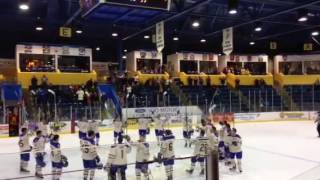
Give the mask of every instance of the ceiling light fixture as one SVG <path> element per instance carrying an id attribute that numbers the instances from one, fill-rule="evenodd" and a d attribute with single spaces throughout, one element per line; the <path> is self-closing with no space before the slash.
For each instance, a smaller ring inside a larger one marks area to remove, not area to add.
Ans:
<path id="1" fill-rule="evenodd" d="M 256 42 L 252 41 L 249 43 L 251 46 L 255 45 L 255 43 Z"/>
<path id="2" fill-rule="evenodd" d="M 96 46 L 96 51 L 100 51 L 101 50 L 99 46 L 97 48 Z"/>
<path id="3" fill-rule="evenodd" d="M 233 15 L 238 13 L 238 0 L 228 0 L 228 13 L 232 15 Z"/>
<path id="4" fill-rule="evenodd" d="M 118 35 L 118 33 L 117 32 L 113 32 L 112 35 L 112 37 L 117 37 Z"/>
<path id="5" fill-rule="evenodd" d="M 192 22 L 192 27 L 197 28 L 200 26 L 200 22 L 197 20 L 196 20 Z"/>
<path id="6" fill-rule="evenodd" d="M 203 37 L 200 41 L 201 43 L 205 43 L 206 41 L 205 37 L 204 39 Z"/>
<path id="7" fill-rule="evenodd" d="M 144 35 L 144 39 L 150 39 L 150 36 L 148 35 Z"/>
<path id="8" fill-rule="evenodd" d="M 300 22 L 304 22 L 308 21 L 308 10 L 304 9 L 300 9 L 298 12 L 298 21 Z"/>
<path id="9" fill-rule="evenodd" d="M 319 36 L 319 31 L 314 31 L 310 34 L 313 36 Z"/>
<path id="10" fill-rule="evenodd" d="M 19 10 L 20 9 L 24 11 L 29 10 L 30 6 L 29 8 L 29 1 L 27 0 L 20 0 L 19 6 Z"/>

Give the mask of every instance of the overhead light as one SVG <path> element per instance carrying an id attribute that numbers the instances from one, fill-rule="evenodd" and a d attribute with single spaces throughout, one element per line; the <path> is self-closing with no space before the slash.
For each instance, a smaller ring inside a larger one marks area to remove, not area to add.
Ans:
<path id="1" fill-rule="evenodd" d="M 193 20 L 192 27 L 198 28 L 200 26 L 200 22 L 196 20 L 194 22 Z"/>
<path id="2" fill-rule="evenodd" d="M 302 9 L 298 10 L 298 21 L 300 22 L 304 22 L 308 21 L 308 10 L 306 9 Z"/>
<path id="3" fill-rule="evenodd" d="M 127 49 L 124 49 L 124 52 L 127 52 Z"/>
<path id="4" fill-rule="evenodd" d="M 43 29 L 43 27 L 41 26 L 36 26 L 35 30 L 36 29 L 38 31 L 42 31 Z"/>
<path id="5" fill-rule="evenodd" d="M 76 32 L 78 34 L 82 34 L 84 32 L 80 29 L 77 29 Z"/>
<path id="6" fill-rule="evenodd" d="M 238 7 L 238 0 L 228 0 L 228 10 L 229 14 L 233 15 L 238 13 L 238 9 L 237 11 Z"/>
<path id="7" fill-rule="evenodd" d="M 150 36 L 148 35 L 144 35 L 144 39 L 150 39 Z"/>
<path id="8" fill-rule="evenodd" d="M 254 30 L 257 32 L 263 31 L 262 30 L 262 26 L 261 22 L 257 22 L 256 21 Z"/>
<path id="9" fill-rule="evenodd" d="M 178 41 L 179 39 L 179 37 L 178 36 L 174 36 L 173 39 L 174 41 Z"/>
<path id="10" fill-rule="evenodd" d="M 255 31 L 258 32 L 262 31 L 262 27 L 258 26 L 260 27 L 255 27 Z"/>
<path id="11" fill-rule="evenodd" d="M 255 46 L 255 42 L 253 41 L 252 40 L 249 44 L 253 46 L 254 44 Z"/>
<path id="12" fill-rule="evenodd" d="M 43 24 L 43 22 L 42 22 L 40 17 L 37 17 L 37 22 L 36 23 L 35 30 L 40 31 L 42 31 L 44 29 Z"/>
<path id="13" fill-rule="evenodd" d="M 127 59 L 127 56 L 123 55 L 125 56 L 122 56 L 123 59 Z"/>
<path id="14" fill-rule="evenodd" d="M 117 31 L 116 33 L 115 31 L 113 34 L 112 32 L 112 37 L 117 37 L 118 35 Z"/>
<path id="15" fill-rule="evenodd" d="M 100 51 L 101 50 L 99 46 L 97 48 L 96 46 L 96 51 Z"/>
<path id="16" fill-rule="evenodd" d="M 19 10 L 20 9 L 24 11 L 29 10 L 30 6 L 29 8 L 29 1 L 27 0 L 20 0 L 19 6 Z"/>
<path id="17" fill-rule="evenodd" d="M 298 20 L 300 22 L 305 22 L 309 19 L 308 18 L 307 16 L 301 16 L 303 17 L 299 17 Z"/>
<path id="18" fill-rule="evenodd" d="M 310 34 L 313 36 L 319 36 L 319 31 L 314 31 Z"/>
<path id="19" fill-rule="evenodd" d="M 204 39 L 203 37 L 200 41 L 201 43 L 205 43 L 206 41 L 205 37 Z"/>

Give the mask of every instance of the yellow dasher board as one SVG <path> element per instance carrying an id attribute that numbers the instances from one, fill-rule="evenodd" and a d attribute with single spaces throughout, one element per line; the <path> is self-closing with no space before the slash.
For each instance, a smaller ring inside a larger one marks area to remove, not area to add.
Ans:
<path id="1" fill-rule="evenodd" d="M 72 36 L 72 28 L 68 27 L 60 27 L 59 32 L 59 36 L 64 37 L 71 38 Z"/>

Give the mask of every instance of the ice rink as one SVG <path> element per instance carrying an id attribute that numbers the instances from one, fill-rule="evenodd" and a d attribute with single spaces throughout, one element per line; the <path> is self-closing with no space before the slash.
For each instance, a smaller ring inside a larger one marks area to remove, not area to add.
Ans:
<path id="1" fill-rule="evenodd" d="M 236 124 L 236 127 L 243 140 L 243 150 L 244 154 L 243 163 L 243 173 L 230 173 L 224 165 L 220 163 L 220 180 L 320 180 L 320 140 L 317 136 L 314 123 L 310 121 L 299 121 L 297 122 L 278 122 L 256 123 L 248 123 Z M 19 171 L 19 151 L 17 143 L 17 138 L 2 138 L 0 142 L 0 180 L 31 176 L 34 174 L 34 160 L 32 155 L 31 157 L 32 161 L 29 165 L 29 169 L 33 172 L 29 174 L 21 174 Z M 82 172 L 77 170 L 82 170 L 82 163 L 78 137 L 75 135 L 62 135 L 60 139 L 63 152 L 69 159 L 69 167 L 64 169 L 64 171 L 78 171 L 63 174 L 62 179 L 71 180 L 78 180 L 82 179 Z M 190 167 L 190 160 L 176 161 L 174 168 L 174 179 L 179 180 L 200 180 L 206 178 L 199 176 L 199 165 L 192 176 L 188 175 L 185 170 Z M 106 160 L 108 151 L 108 146 L 104 146 L 113 142 L 112 132 L 103 132 L 101 138 L 100 144 L 104 145 L 99 148 L 99 154 L 104 164 Z M 152 179 L 157 180 L 165 180 L 165 176 L 164 167 L 155 163 L 151 165 Z M 183 148 L 183 141 L 177 140 L 175 144 L 175 149 L 177 157 L 182 157 L 191 155 L 193 148 Z M 135 176 L 134 165 L 129 165 L 127 172 L 127 176 L 129 180 L 134 180 Z M 96 180 L 104 180 L 108 178 L 104 171 L 100 170 L 96 173 Z M 181 139 L 183 131 L 179 128 L 174 128 L 173 131 L 177 139 Z M 47 155 L 47 166 L 43 173 L 50 173 L 51 169 L 50 160 Z M 129 130 L 129 134 L 134 140 L 137 139 L 137 131 Z M 158 150 L 156 143 L 152 143 L 152 154 L 156 154 Z M 135 150 L 129 156 L 129 162 L 134 162 L 135 158 Z M 155 139 L 153 130 L 148 140 L 154 141 Z M 51 179 L 51 176 L 46 176 L 45 179 Z M 32 176 L 27 179 L 37 179 Z M 46 147 L 49 153 L 49 146 Z"/>

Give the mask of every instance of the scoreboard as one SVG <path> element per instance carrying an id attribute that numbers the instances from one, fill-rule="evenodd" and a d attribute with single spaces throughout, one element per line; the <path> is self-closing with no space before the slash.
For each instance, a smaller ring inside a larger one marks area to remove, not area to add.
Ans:
<path id="1" fill-rule="evenodd" d="M 157 9 L 165 10 L 169 10 L 170 6 L 170 0 L 103 0 L 107 3 L 122 5 L 126 5 L 130 6 L 146 8 Z"/>

